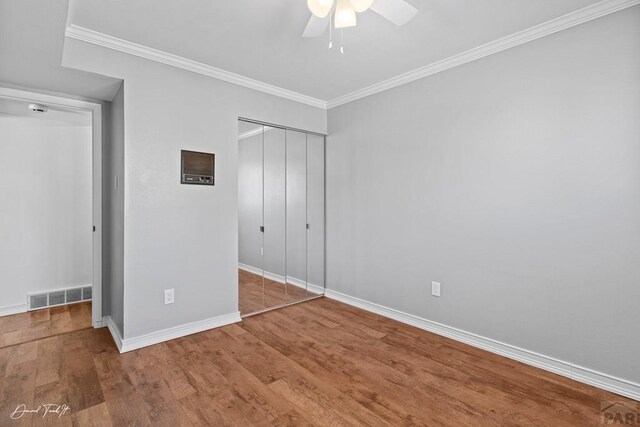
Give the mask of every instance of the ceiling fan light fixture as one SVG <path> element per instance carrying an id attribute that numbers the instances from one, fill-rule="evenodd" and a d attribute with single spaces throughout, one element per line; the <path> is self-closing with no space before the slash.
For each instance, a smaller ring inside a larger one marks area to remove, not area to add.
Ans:
<path id="1" fill-rule="evenodd" d="M 373 0 L 350 0 L 350 2 L 356 12 L 361 13 L 369 9 L 373 3 L 375 1 Z"/>
<path id="2" fill-rule="evenodd" d="M 334 17 L 335 21 L 335 28 L 345 28 L 352 27 L 356 26 L 356 12 L 350 1 L 351 0 L 337 0 L 337 4 L 335 13 Z"/>
<path id="3" fill-rule="evenodd" d="M 316 17 L 323 18 L 327 16 L 330 12 L 333 6 L 333 0 L 307 0 L 307 5 L 309 9 Z"/>

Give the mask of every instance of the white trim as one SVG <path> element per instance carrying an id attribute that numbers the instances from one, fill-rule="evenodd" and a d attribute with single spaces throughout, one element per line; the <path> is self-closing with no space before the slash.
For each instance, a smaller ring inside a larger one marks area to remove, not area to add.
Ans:
<path id="1" fill-rule="evenodd" d="M 96 329 L 106 327 L 108 326 L 106 319 L 106 317 L 103 317 L 101 320 L 97 321 L 93 321 L 93 328 Z"/>
<path id="2" fill-rule="evenodd" d="M 92 321 L 93 325 L 102 323 L 102 143 L 102 104 L 59 96 L 0 86 L 0 98 L 5 98 L 23 101 L 40 103 L 50 106 L 55 106 L 67 109 L 89 111 L 92 115 L 92 207 L 93 225 L 97 228 L 92 236 L 93 248 Z"/>
<path id="3" fill-rule="evenodd" d="M 25 295 L 27 295 L 27 300 L 30 296 L 35 295 L 39 295 L 53 292 L 57 292 L 77 289 L 81 289 L 87 287 L 92 287 L 92 283 L 86 283 L 88 284 L 80 285 L 76 285 L 60 288 L 58 288 L 47 290 L 29 292 Z M 88 301 L 92 301 L 90 300 L 85 300 Z M 64 304 L 60 304 L 58 305 L 62 305 Z"/>
<path id="4" fill-rule="evenodd" d="M 239 133 L 238 139 L 240 140 L 244 139 L 261 134 L 262 133 L 274 129 L 273 127 L 267 126 L 261 126 L 257 128 L 240 134 Z"/>
<path id="5" fill-rule="evenodd" d="M 57 97 L 79 101 L 97 104 L 101 104 L 105 101 L 100 100 L 100 99 L 83 96 L 75 95 L 62 92 L 55 91 L 38 88 L 37 89 L 19 85 L 17 85 L 4 81 L 0 82 L 0 86 L 6 89 L 13 89 L 26 92 L 52 96 Z"/>
<path id="6" fill-rule="evenodd" d="M 529 365 L 533 366 L 618 394 L 640 401 L 640 384 L 612 376 L 528 350 L 429 320 L 351 296 L 333 290 L 325 289 L 325 297 L 336 300 L 355 307 L 437 334 Z"/>
<path id="7" fill-rule="evenodd" d="M 102 33 L 72 24 L 65 29 L 65 37 L 73 39 L 129 54 L 186 70 L 231 83 L 318 108 L 326 109 L 326 102 L 322 100 L 282 88 L 211 66 L 189 59 Z"/>
<path id="8" fill-rule="evenodd" d="M 65 31 L 65 37 L 104 47 L 183 69 L 301 103 L 324 109 L 329 109 L 424 78 L 429 76 L 540 38 L 639 4 L 640 0 L 604 0 L 534 26 L 441 60 L 327 101 L 282 88 L 182 57 L 72 24 L 68 25 Z"/>
<path id="9" fill-rule="evenodd" d="M 122 335 L 119 329 L 113 320 L 110 316 L 105 316 L 102 321 L 102 326 L 106 326 L 108 328 L 120 353 L 122 353 L 123 341 Z"/>
<path id="10" fill-rule="evenodd" d="M 26 304 L 19 304 L 17 305 L 1 307 L 0 308 L 0 317 L 6 316 L 23 313 L 27 312 L 28 305 Z"/>
<path id="11" fill-rule="evenodd" d="M 119 350 L 122 353 L 153 345 L 178 338 L 227 325 L 241 321 L 240 312 L 236 312 L 219 316 L 169 328 L 136 337 L 123 339 L 116 327 L 108 326 L 113 335 Z"/>
<path id="12" fill-rule="evenodd" d="M 238 268 L 245 271 L 261 276 L 263 276 L 267 279 L 275 281 L 282 284 L 285 284 L 285 280 L 284 276 L 269 272 L 243 263 L 239 263 Z M 324 287 L 310 283 L 307 283 L 303 280 L 295 278 L 291 276 L 287 276 L 287 284 L 293 285 L 300 288 L 305 289 L 310 292 L 316 294 L 320 295 L 324 294 Z"/>
<path id="13" fill-rule="evenodd" d="M 239 263 L 238 266 L 239 269 L 261 276 L 263 276 L 267 279 L 275 281 L 284 285 L 285 281 L 284 276 L 269 272 L 243 263 Z"/>
<path id="14" fill-rule="evenodd" d="M 305 289 L 309 292 L 319 295 L 324 295 L 324 287 L 310 283 L 308 283 L 303 280 L 292 277 L 287 277 L 288 283 L 300 288 Z"/>
<path id="15" fill-rule="evenodd" d="M 607 15 L 638 4 L 640 0 L 605 0 L 585 7 L 521 31 L 493 41 L 447 58 L 388 79 L 331 100 L 327 101 L 327 108 L 329 109 L 375 94 L 388 90 L 473 61 L 572 27 Z"/>

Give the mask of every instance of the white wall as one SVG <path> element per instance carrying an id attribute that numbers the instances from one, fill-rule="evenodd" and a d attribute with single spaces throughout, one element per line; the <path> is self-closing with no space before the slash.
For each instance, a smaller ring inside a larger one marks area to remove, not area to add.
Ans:
<path id="1" fill-rule="evenodd" d="M 92 211 L 91 148 L 92 134 L 91 127 L 35 118 L 0 114 L 0 243 L 0 308 L 26 303 L 27 293 L 92 284 Z"/>
<path id="2" fill-rule="evenodd" d="M 124 335 L 125 339 L 192 322 L 237 312 L 238 218 L 238 123 L 239 116 L 320 132 L 326 132 L 326 111 L 297 103 L 186 71 L 75 40 L 66 39 L 62 65 L 125 79 L 124 172 Z M 212 187 L 180 185 L 180 148 L 216 153 L 216 185 Z M 175 304 L 163 305 L 163 289 L 175 288 Z"/>
<path id="3" fill-rule="evenodd" d="M 329 111 L 327 196 L 327 282 L 330 289 L 635 382 L 640 382 L 638 326 L 640 322 L 640 149 L 640 7 L 635 7 Z M 442 298 L 431 297 L 431 280 L 442 282 Z"/>

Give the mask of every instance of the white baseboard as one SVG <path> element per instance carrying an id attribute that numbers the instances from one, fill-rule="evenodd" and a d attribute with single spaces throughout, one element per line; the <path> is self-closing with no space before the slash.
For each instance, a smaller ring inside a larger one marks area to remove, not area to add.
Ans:
<path id="1" fill-rule="evenodd" d="M 320 286 L 309 283 L 305 283 L 305 281 L 295 278 L 291 277 L 287 277 L 287 283 L 303 289 L 307 289 L 307 291 L 315 294 L 320 295 L 324 294 L 324 287 Z"/>
<path id="2" fill-rule="evenodd" d="M 113 320 L 110 316 L 104 316 L 102 322 L 104 326 L 108 327 L 109 330 L 120 353 L 122 353 L 123 343 L 122 333 L 121 332 Z"/>
<path id="3" fill-rule="evenodd" d="M 108 327 L 107 318 L 109 316 L 106 316 L 101 319 L 102 320 L 93 321 L 93 328 L 98 329 L 96 328 Z"/>
<path id="4" fill-rule="evenodd" d="M 497 354 L 567 377 L 574 380 L 600 388 L 635 400 L 640 401 L 640 384 L 618 378 L 564 361 L 560 360 L 465 331 L 409 314 L 332 290 L 326 288 L 324 296 L 347 304 L 424 330 Z"/>
<path id="5" fill-rule="evenodd" d="M 285 282 L 284 276 L 269 272 L 246 264 L 239 263 L 238 267 L 240 269 L 256 275 L 263 276 L 268 279 L 284 284 Z"/>
<path id="6" fill-rule="evenodd" d="M 275 274 L 246 264 L 239 263 L 238 267 L 242 270 L 258 275 L 262 276 L 264 274 L 265 278 L 284 284 L 285 280 L 284 276 Z M 307 283 L 303 280 L 288 276 L 287 279 L 287 283 L 301 288 L 306 289 L 310 292 L 315 294 L 320 295 L 324 294 L 324 287 L 315 284 Z"/>
<path id="7" fill-rule="evenodd" d="M 0 308 L 0 317 L 12 315 L 26 312 L 28 307 L 27 304 L 19 304 L 17 305 L 1 307 Z"/>
<path id="8" fill-rule="evenodd" d="M 107 323 L 106 324 L 112 335 L 120 353 L 126 352 L 149 346 L 207 330 L 223 326 L 241 321 L 240 312 L 232 313 L 161 330 L 140 336 L 123 339 L 121 332 L 109 316 L 105 317 Z"/>

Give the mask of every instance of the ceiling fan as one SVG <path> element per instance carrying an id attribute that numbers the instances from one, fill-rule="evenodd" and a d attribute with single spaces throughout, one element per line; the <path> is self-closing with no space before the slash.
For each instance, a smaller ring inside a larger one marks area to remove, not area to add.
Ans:
<path id="1" fill-rule="evenodd" d="M 331 30 L 330 24 L 333 19 L 335 29 L 347 28 L 356 26 L 356 13 L 361 13 L 370 9 L 395 24 L 401 26 L 405 24 L 414 17 L 418 10 L 411 4 L 404 0 L 307 0 L 307 4 L 312 14 L 303 33 L 303 37 L 309 38 L 322 36 L 328 26 Z M 332 46 L 331 40 L 329 47 Z"/>

